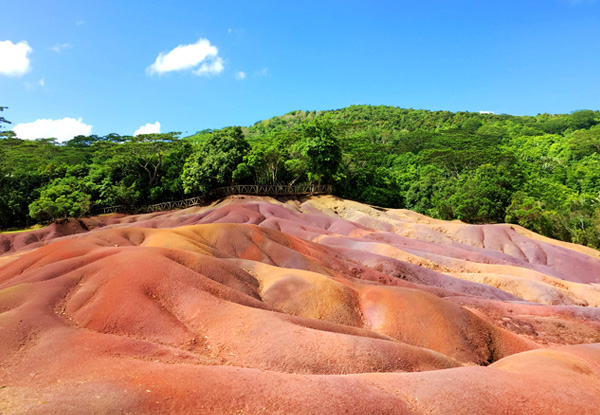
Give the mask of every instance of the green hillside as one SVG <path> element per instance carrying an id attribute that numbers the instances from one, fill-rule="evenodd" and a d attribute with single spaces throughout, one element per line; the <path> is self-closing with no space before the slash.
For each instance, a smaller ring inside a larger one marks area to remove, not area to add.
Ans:
<path id="1" fill-rule="evenodd" d="M 51 139 L 32 141 L 17 140 L 10 131 L 1 133 L 0 146 L 0 227 L 4 229 L 67 216 L 85 215 L 93 207 L 127 204 L 141 204 L 180 199 L 232 184 L 296 184 L 305 182 L 333 184 L 336 195 L 380 206 L 411 209 L 440 219 L 459 219 L 472 223 L 513 222 L 545 235 L 598 248 L 600 243 L 600 112 L 588 110 L 576 111 L 570 114 L 523 116 L 404 109 L 385 106 L 353 106 L 333 111 L 296 111 L 256 123 L 249 127 L 230 127 L 220 130 L 205 130 L 181 139 L 178 133 L 144 135 L 133 137 L 116 135 L 81 137 L 59 145 Z"/>

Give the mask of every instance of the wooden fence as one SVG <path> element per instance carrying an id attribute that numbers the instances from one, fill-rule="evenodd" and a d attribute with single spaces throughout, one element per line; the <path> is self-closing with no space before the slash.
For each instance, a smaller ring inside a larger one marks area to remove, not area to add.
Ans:
<path id="1" fill-rule="evenodd" d="M 208 201 L 236 194 L 245 195 L 272 196 L 294 196 L 307 195 L 328 194 L 332 193 L 332 185 L 321 185 L 301 184 L 296 186 L 284 185 L 240 185 L 217 188 L 210 191 L 203 195 L 181 200 L 164 202 L 150 205 L 121 205 L 92 209 L 91 214 L 93 215 L 115 213 L 144 213 L 187 208 L 198 205 L 207 203 Z"/>

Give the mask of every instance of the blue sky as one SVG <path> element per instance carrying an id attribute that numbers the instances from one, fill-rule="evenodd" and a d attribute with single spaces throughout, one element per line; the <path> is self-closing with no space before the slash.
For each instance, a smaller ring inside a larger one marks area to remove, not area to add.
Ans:
<path id="1" fill-rule="evenodd" d="M 328 110 L 356 104 L 389 105 L 410 108 L 458 111 L 489 111 L 519 115 L 543 113 L 565 113 L 579 109 L 600 109 L 600 0 L 442 1 L 375 1 L 329 0 L 293 2 L 281 1 L 176 1 L 0 0 L 0 106 L 10 107 L 2 115 L 11 121 L 20 137 L 49 134 L 64 139 L 77 133 L 104 135 L 109 133 L 130 134 L 151 123 L 146 131 L 181 131 L 185 136 L 202 129 L 249 124 L 295 110 Z"/>

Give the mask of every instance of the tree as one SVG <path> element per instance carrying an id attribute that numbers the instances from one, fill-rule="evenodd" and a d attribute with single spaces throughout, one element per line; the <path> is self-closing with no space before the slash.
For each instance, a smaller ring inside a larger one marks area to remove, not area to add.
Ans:
<path id="1" fill-rule="evenodd" d="M 24 194 L 17 187 L 13 181 L 5 180 L 0 180 L 0 229 L 10 228 L 23 222 L 23 211 L 26 210 L 28 202 Z"/>
<path id="2" fill-rule="evenodd" d="M 0 138 L 5 138 L 3 137 L 10 138 L 15 138 L 16 134 L 12 131 L 2 131 L 2 130 L 4 126 L 3 124 L 11 124 L 11 122 L 4 118 L 5 117 L 0 116 Z M 9 107 L 4 107 L 0 106 L 0 113 Z"/>
<path id="3" fill-rule="evenodd" d="M 283 155 L 283 149 L 274 142 L 268 143 L 259 143 L 253 146 L 249 153 L 244 157 L 244 161 L 253 174 L 255 183 L 262 184 L 268 183 L 271 184 L 277 184 L 281 172 L 285 167 L 285 159 Z"/>
<path id="4" fill-rule="evenodd" d="M 462 112 L 432 111 L 361 105 L 332 111 L 296 111 L 258 123 L 246 129 L 232 127 L 221 130 L 204 130 L 180 140 L 173 135 L 121 136 L 115 133 L 104 136 L 78 136 L 66 143 L 58 143 L 52 139 L 20 140 L 6 130 L 7 120 L 0 118 L 0 179 L 0 227 L 27 225 L 29 206 L 36 202 L 40 212 L 55 210 L 44 219 L 58 215 L 57 201 L 64 202 L 68 195 L 64 192 L 63 199 L 48 197 L 51 188 L 65 186 L 80 197 L 65 204 L 86 205 L 86 193 L 95 205 L 142 204 L 183 198 L 185 193 L 204 191 L 236 183 L 276 184 L 313 183 L 336 183 L 336 194 L 360 201 L 392 207 L 407 207 L 437 218 L 456 219 L 479 223 L 509 219 L 550 236 L 594 246 L 600 244 L 596 230 L 600 220 L 600 113 L 589 110 L 557 115 L 517 116 Z M 84 184 L 78 188 L 66 183 L 73 178 Z"/>
<path id="5" fill-rule="evenodd" d="M 85 190 L 78 179 L 74 177 L 65 177 L 67 178 L 56 179 L 41 191 L 39 199 L 29 205 L 29 212 L 30 216 L 39 221 L 46 221 L 70 217 L 79 217 L 86 213 L 90 209 L 91 197 Z"/>
<path id="6" fill-rule="evenodd" d="M 594 125 L 598 124 L 600 115 L 597 111 L 587 110 L 579 110 L 571 113 L 567 119 L 567 123 L 569 127 L 573 130 L 588 129 Z"/>
<path id="7" fill-rule="evenodd" d="M 156 134 L 148 134 L 131 137 L 113 134 L 103 137 L 91 136 L 87 137 L 79 136 L 68 142 L 66 147 L 84 150 L 92 156 L 89 162 L 89 189 L 94 200 L 102 205 L 125 204 L 135 204 L 172 199 L 174 195 L 181 196 L 181 182 L 178 183 L 184 160 L 188 155 L 189 144 L 177 138 L 178 132 Z"/>
<path id="8" fill-rule="evenodd" d="M 573 162 L 566 173 L 566 183 L 568 187 L 580 193 L 584 193 L 591 194 L 596 196 L 600 194 L 600 153 L 594 153 L 580 160 Z"/>
<path id="9" fill-rule="evenodd" d="M 150 196 L 152 200 L 160 201 L 181 199 L 185 196 L 181 175 L 182 177 L 183 167 L 187 159 L 192 153 L 192 145 L 186 141 L 178 140 L 163 160 L 158 180 L 154 187 L 150 189 Z"/>
<path id="10" fill-rule="evenodd" d="M 180 132 L 171 132 L 169 133 L 142 134 L 130 138 L 124 144 L 121 150 L 125 153 L 129 153 L 137 165 L 142 168 L 147 175 L 148 181 L 148 187 L 151 189 L 156 182 L 163 162 L 166 156 L 173 147 L 173 143 L 177 140 L 177 136 Z"/>
<path id="11" fill-rule="evenodd" d="M 229 185 L 234 183 L 234 179 L 239 177 L 240 170 L 236 171 L 250 147 L 244 136 L 240 127 L 229 127 L 207 135 L 207 139 L 199 144 L 196 150 L 188 158 L 183 168 L 182 179 L 185 193 L 206 192 L 216 187 Z"/>
<path id="12" fill-rule="evenodd" d="M 512 200 L 506 211 L 506 222 L 518 224 L 535 232 L 548 236 L 553 236 L 553 228 L 552 217 L 554 212 L 546 211 L 544 204 L 540 201 L 533 198 L 522 191 L 518 191 L 513 195 Z"/>
<path id="13" fill-rule="evenodd" d="M 0 116 L 0 129 L 4 128 L 2 124 L 10 124 L 12 123 L 4 118 L 5 117 Z M 4 107 L 0 106 L 0 113 L 9 107 Z"/>
<path id="14" fill-rule="evenodd" d="M 309 171 L 309 179 L 316 177 L 319 186 L 323 180 L 331 181 L 338 170 L 342 157 L 341 147 L 337 138 L 334 133 L 333 125 L 329 120 L 317 120 L 304 126 L 302 131 L 303 138 L 298 147 L 302 154 L 306 157 Z"/>
<path id="15" fill-rule="evenodd" d="M 410 182 L 399 183 L 399 186 L 407 187 L 405 194 L 406 208 L 414 210 L 418 212 L 432 216 L 439 216 L 436 211 L 436 200 L 441 193 L 446 189 L 451 189 L 455 178 L 448 179 L 444 177 L 443 173 L 440 169 L 433 165 L 422 165 L 417 168 L 417 172 L 409 178 Z"/>
<path id="16" fill-rule="evenodd" d="M 495 166 L 490 164 L 483 164 L 470 174 L 464 174 L 456 182 L 451 192 L 447 192 L 447 197 L 439 199 L 438 208 L 443 219 L 457 218 L 470 223 L 487 223 L 502 222 L 506 215 L 505 211 L 511 202 L 511 195 L 522 186 L 523 178 L 519 173 L 519 169 L 504 165 Z"/>
<path id="17" fill-rule="evenodd" d="M 3 227 L 15 227 L 28 225 L 30 218 L 28 214 L 28 206 L 39 197 L 41 189 L 54 179 L 63 176 L 71 165 L 81 162 L 85 162 L 86 158 L 78 149 L 68 148 L 59 145 L 51 139 L 31 140 L 22 140 L 9 137 L 0 140 L 0 192 L 2 200 L 0 204 L 0 214 Z"/>
<path id="18" fill-rule="evenodd" d="M 569 141 L 570 147 L 575 158 L 582 158 L 596 153 L 600 153 L 600 128 L 595 127 L 588 130 L 578 130 L 573 132 L 572 137 Z"/>

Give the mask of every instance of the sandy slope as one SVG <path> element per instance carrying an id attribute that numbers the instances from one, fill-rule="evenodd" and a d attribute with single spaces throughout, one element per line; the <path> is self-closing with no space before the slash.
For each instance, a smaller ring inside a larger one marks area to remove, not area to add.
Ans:
<path id="1" fill-rule="evenodd" d="M 475 225 L 438 221 L 404 210 L 385 211 L 332 197 L 316 197 L 301 203 L 239 196 L 202 208 L 134 216 L 112 215 L 58 224 L 48 229 L 0 237 L 5 254 L 0 259 L 0 413 L 272 413 L 509 414 L 596 413 L 600 400 L 600 259 L 596 251 L 543 238 L 511 225 Z"/>

